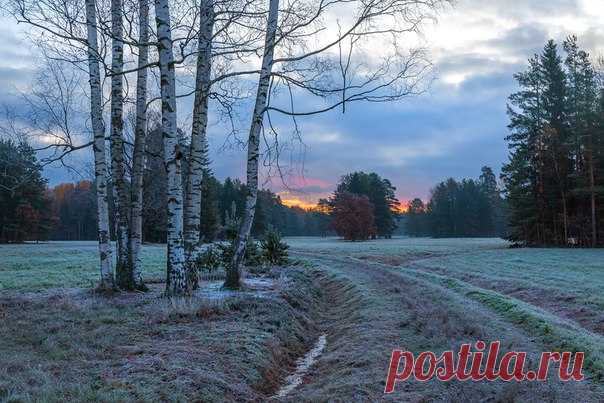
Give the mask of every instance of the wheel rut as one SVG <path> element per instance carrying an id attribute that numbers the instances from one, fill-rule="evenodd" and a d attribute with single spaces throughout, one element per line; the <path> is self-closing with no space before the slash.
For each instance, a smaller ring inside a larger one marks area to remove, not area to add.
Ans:
<path id="1" fill-rule="evenodd" d="M 394 395 L 385 396 L 383 392 L 389 357 L 393 349 L 405 349 L 417 353 L 428 350 L 436 352 L 459 348 L 459 344 L 481 340 L 501 340 L 505 348 L 526 351 L 530 357 L 536 357 L 544 348 L 532 340 L 530 336 L 493 312 L 488 306 L 468 298 L 446 287 L 416 276 L 404 273 L 389 266 L 347 257 L 306 251 L 293 250 L 292 255 L 307 261 L 321 273 L 329 301 L 319 326 L 320 332 L 327 334 L 327 347 L 298 387 L 283 400 L 298 401 L 320 401 L 327 396 L 336 396 L 335 401 L 388 399 L 412 401 L 495 401 L 503 399 L 536 400 L 558 400 L 564 397 L 570 399 L 578 393 L 586 397 L 584 401 L 602 401 L 589 383 L 563 385 L 555 380 L 547 383 L 525 383 L 511 384 L 503 382 L 481 383 L 407 381 Z"/>

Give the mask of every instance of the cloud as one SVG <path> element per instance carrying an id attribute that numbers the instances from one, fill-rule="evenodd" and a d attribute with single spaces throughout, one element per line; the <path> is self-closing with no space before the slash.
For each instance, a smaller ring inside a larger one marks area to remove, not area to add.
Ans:
<path id="1" fill-rule="evenodd" d="M 552 37 L 560 42 L 569 34 L 578 34 L 581 45 L 595 56 L 604 54 L 604 16 L 601 0 L 457 0 L 455 6 L 441 10 L 438 23 L 425 26 L 424 39 L 438 76 L 426 94 L 394 104 L 349 104 L 345 115 L 339 109 L 320 115 L 297 119 L 301 132 L 303 144 L 292 140 L 292 119 L 272 115 L 272 122 L 279 130 L 281 143 L 291 147 L 284 153 L 282 163 L 289 174 L 285 179 L 295 194 L 282 194 L 309 203 L 330 193 L 342 174 L 355 170 L 375 171 L 391 180 L 398 189 L 397 194 L 404 201 L 418 196 L 427 199 L 431 187 L 448 177 L 478 177 L 482 165 L 488 165 L 498 171 L 507 156 L 506 136 L 508 119 L 506 115 L 507 96 L 517 88 L 512 74 L 525 68 L 526 61 L 534 52 L 540 52 L 546 40 Z M 6 22 L 0 30 L 5 45 L 0 52 L 0 97 L 4 98 L 10 84 L 27 85 L 35 60 L 17 36 L 18 29 Z M 209 134 L 211 149 L 212 168 L 220 179 L 230 176 L 243 178 L 245 171 L 245 152 L 239 145 L 225 150 L 221 148 L 229 131 L 225 124 L 214 118 Z M 245 103 L 237 123 L 240 136 L 246 138 L 250 103 Z M 178 104 L 181 117 L 190 115 L 190 99 Z M 301 98 L 296 105 L 297 110 L 306 110 L 312 107 L 309 98 Z M 276 191 L 287 192 L 279 179 L 268 184 Z"/>

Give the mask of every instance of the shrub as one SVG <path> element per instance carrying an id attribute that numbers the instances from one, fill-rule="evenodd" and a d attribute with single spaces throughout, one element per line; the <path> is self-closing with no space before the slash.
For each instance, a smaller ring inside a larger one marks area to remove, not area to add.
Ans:
<path id="1" fill-rule="evenodd" d="M 218 248 L 213 245 L 211 245 L 206 248 L 204 252 L 199 255 L 196 263 L 199 270 L 205 271 L 210 273 L 214 271 L 220 267 L 222 262 L 222 251 Z"/>
<path id="2" fill-rule="evenodd" d="M 220 260 L 222 264 L 225 268 L 229 266 L 233 257 L 234 251 L 235 242 L 233 241 L 221 243 L 217 245 L 220 255 Z"/>
<path id="3" fill-rule="evenodd" d="M 272 229 L 270 229 L 266 232 L 264 240 L 261 241 L 262 254 L 267 263 L 274 265 L 282 265 L 288 262 L 288 253 L 287 251 L 289 247 L 286 243 L 282 242 L 280 233 Z"/>
<path id="4" fill-rule="evenodd" d="M 263 265 L 263 255 L 259 250 L 257 242 L 253 239 L 249 238 L 247 242 L 245 253 L 244 262 L 245 265 L 255 267 Z"/>
<path id="5" fill-rule="evenodd" d="M 263 256 L 260 252 L 257 244 L 254 240 L 250 238 L 247 242 L 244 259 L 244 265 L 249 266 L 259 266 L 263 264 Z M 218 245 L 218 249 L 220 254 L 220 261 L 224 267 L 228 267 L 231 263 L 234 253 L 236 240 L 232 240 L 231 242 L 223 243 Z"/>

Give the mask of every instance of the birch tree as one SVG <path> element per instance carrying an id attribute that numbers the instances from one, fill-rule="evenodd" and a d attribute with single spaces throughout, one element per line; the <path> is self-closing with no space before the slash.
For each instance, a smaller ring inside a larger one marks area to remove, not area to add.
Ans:
<path id="1" fill-rule="evenodd" d="M 123 79 L 124 52 L 122 19 L 123 13 L 123 5 L 122 0 L 111 0 L 111 28 L 112 52 L 111 75 L 111 134 L 110 138 L 111 148 L 112 181 L 114 190 L 114 198 L 117 245 L 116 268 L 116 284 L 123 289 L 133 289 L 132 271 L 129 264 L 128 255 L 128 237 L 129 233 L 128 210 L 128 200 L 125 175 L 123 133 L 123 114 L 124 100 Z"/>
<path id="2" fill-rule="evenodd" d="M 104 63 L 104 38 L 99 38 L 98 5 L 95 0 L 87 0 L 83 3 L 69 0 L 12 0 L 5 3 L 4 7 L 13 15 L 18 22 L 27 24 L 33 28 L 30 34 L 32 42 L 37 46 L 44 58 L 55 63 L 68 63 L 76 70 L 85 70 L 88 76 L 90 92 L 89 96 L 90 114 L 93 137 L 92 141 L 80 142 L 74 138 L 84 136 L 84 132 L 73 133 L 71 129 L 72 123 L 67 109 L 68 97 L 74 95 L 62 92 L 61 85 L 57 82 L 63 99 L 57 99 L 56 104 L 50 103 L 47 98 L 44 103 L 52 122 L 62 135 L 53 136 L 53 141 L 41 151 L 54 150 L 46 162 L 57 161 L 62 163 L 69 154 L 93 146 L 97 207 L 100 268 L 100 289 L 112 289 L 115 285 L 109 230 L 108 195 L 108 151 L 105 144 L 105 127 L 103 119 L 103 92 L 101 74 L 101 67 Z M 61 79 L 61 72 L 54 71 L 54 77 Z"/>
<path id="3" fill-rule="evenodd" d="M 142 277 L 142 263 L 140 254 L 142 239 L 142 213 L 144 166 L 147 124 L 147 91 L 149 52 L 147 43 L 149 42 L 149 0 L 139 0 L 139 47 L 136 95 L 136 117 L 134 133 L 135 138 L 134 143 L 131 185 L 131 193 L 129 247 L 129 261 L 133 285 L 137 289 L 141 290 L 145 289 Z"/>
<path id="4" fill-rule="evenodd" d="M 179 145 L 177 135 L 177 122 L 175 70 L 170 15 L 170 6 L 168 0 L 155 0 L 155 7 L 158 43 L 162 121 L 162 135 L 164 142 L 164 161 L 167 173 L 167 194 L 168 198 L 167 207 L 168 220 L 167 237 L 167 267 L 166 296 L 178 296 L 183 295 L 187 292 L 185 261 L 183 239 L 183 200 L 181 170 L 182 151 Z"/>
<path id="5" fill-rule="evenodd" d="M 184 242 L 188 263 L 188 269 L 192 276 L 188 281 L 190 286 L 195 286 L 197 282 L 194 268 L 190 267 L 194 259 L 193 254 L 199 243 L 200 238 L 201 202 L 201 193 L 203 172 L 206 167 L 205 155 L 207 148 L 207 142 L 206 133 L 208 121 L 208 109 L 212 59 L 212 48 L 214 21 L 214 7 L 213 0 L 201 0 L 201 5 L 196 72 L 194 105 L 187 178 L 184 215 Z"/>
<path id="6" fill-rule="evenodd" d="M 246 176 L 247 195 L 243 219 L 239 230 L 232 261 L 227 269 L 226 288 L 240 288 L 240 270 L 255 213 L 258 189 L 260 149 L 260 139 L 265 129 L 264 122 L 268 115 L 269 130 L 277 134 L 276 129 L 271 125 L 270 112 L 291 116 L 297 131 L 296 117 L 309 116 L 330 111 L 338 107 L 344 111 L 347 104 L 354 102 L 385 102 L 396 101 L 416 93 L 429 68 L 424 52 L 420 49 L 410 49 L 405 53 L 398 44 L 399 37 L 406 33 L 416 33 L 426 19 L 432 18 L 434 10 L 448 1 L 444 0 L 379 0 L 361 1 L 333 0 L 314 2 L 294 2 L 279 10 L 278 0 L 270 0 L 266 30 L 266 40 L 256 99 L 247 144 L 248 149 Z M 320 98 L 323 106 L 305 111 L 295 110 L 295 97 L 296 91 Z M 289 96 L 287 107 L 271 106 L 271 89 L 283 84 Z M 355 52 L 363 42 L 368 43 L 369 48 L 387 50 L 388 54 L 376 56 L 368 52 L 363 54 Z M 351 16 L 343 27 L 338 19 L 331 27 L 324 22 L 339 11 L 343 15 Z M 379 61 L 371 65 L 362 62 L 371 58 Z M 273 57 L 278 47 L 281 56 Z M 279 13 L 282 21 L 278 24 Z"/>
<path id="7" fill-rule="evenodd" d="M 240 287 L 240 274 L 239 269 L 244 257 L 246 244 L 250 233 L 255 213 L 258 191 L 258 169 L 260 138 L 260 133 L 267 101 L 272 69 L 278 18 L 279 0 L 269 0 L 269 7 L 264 52 L 257 93 L 248 140 L 246 196 L 245 212 L 235 245 L 233 260 L 227 271 L 225 287 L 235 289 Z"/>
<path id="8" fill-rule="evenodd" d="M 90 110 L 94 141 L 95 182 L 96 186 L 98 225 L 98 234 L 100 265 L 100 288 L 108 289 L 114 287 L 114 278 L 110 240 L 107 189 L 107 159 L 105 143 L 105 132 L 102 114 L 102 92 L 100 76 L 96 16 L 96 6 L 94 0 L 86 0 L 86 16 L 88 60 L 90 91 Z"/>

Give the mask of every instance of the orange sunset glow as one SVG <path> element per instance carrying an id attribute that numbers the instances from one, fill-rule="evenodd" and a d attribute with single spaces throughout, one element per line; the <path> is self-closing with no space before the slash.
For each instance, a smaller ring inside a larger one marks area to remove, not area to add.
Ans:
<path id="1" fill-rule="evenodd" d="M 306 210 L 310 210 L 316 208 L 316 203 L 308 202 L 296 197 L 291 196 L 287 195 L 281 196 L 281 198 L 282 204 L 288 207 L 298 207 Z"/>
<path id="2" fill-rule="evenodd" d="M 279 193 L 282 204 L 288 207 L 297 207 L 301 208 L 305 210 L 311 210 L 317 208 L 316 202 L 307 201 L 295 196 L 290 195 L 287 192 Z M 396 212 L 400 213 L 404 213 L 408 211 L 409 201 L 402 200 L 395 208 Z"/>
<path id="3" fill-rule="evenodd" d="M 404 201 L 399 201 L 398 207 L 397 205 L 395 209 L 398 213 L 405 213 L 408 211 L 409 205 L 409 201 L 406 201 L 402 200 Z"/>

